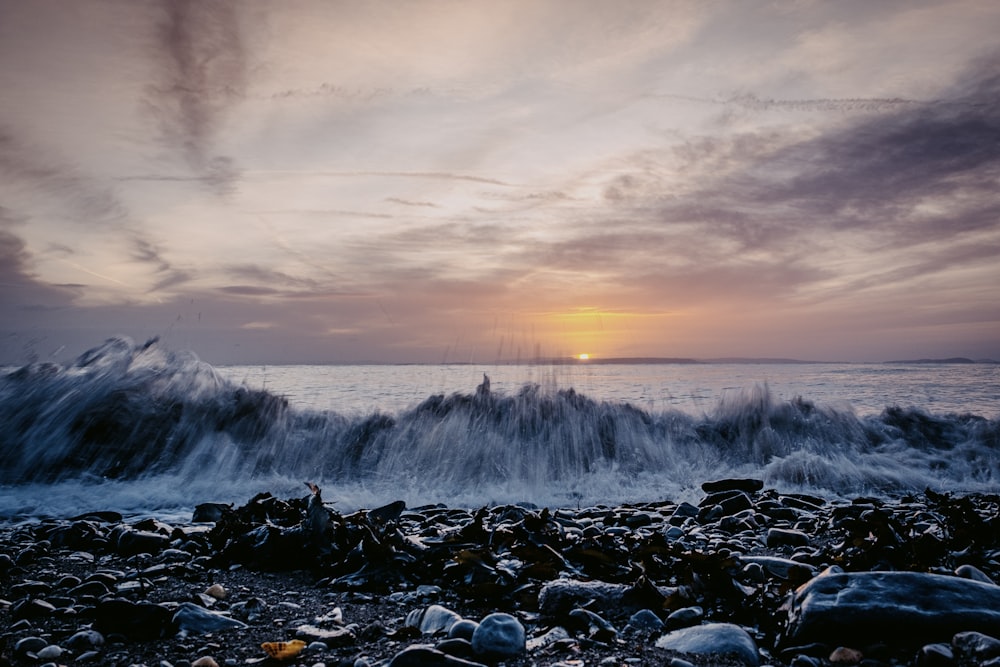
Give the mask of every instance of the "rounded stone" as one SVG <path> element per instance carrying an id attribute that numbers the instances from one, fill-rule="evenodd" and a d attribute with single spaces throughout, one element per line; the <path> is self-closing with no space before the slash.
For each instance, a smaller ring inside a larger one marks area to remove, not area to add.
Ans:
<path id="1" fill-rule="evenodd" d="M 730 656 L 750 667 L 755 667 L 760 663 L 756 644 L 751 636 L 737 625 L 726 623 L 711 623 L 673 631 L 656 640 L 656 647 L 679 652 L 703 656 Z"/>
<path id="2" fill-rule="evenodd" d="M 47 645 L 36 653 L 37 660 L 56 660 L 63 654 L 64 650 L 58 645 Z"/>
<path id="3" fill-rule="evenodd" d="M 93 649 L 104 645 L 105 639 L 102 634 L 94 630 L 81 630 L 68 638 L 65 642 L 67 648 L 77 652 Z"/>
<path id="4" fill-rule="evenodd" d="M 32 636 L 21 639 L 15 644 L 14 651 L 15 656 L 23 657 L 30 653 L 36 653 L 44 648 L 48 645 L 47 641 L 39 637 Z"/>
<path id="5" fill-rule="evenodd" d="M 634 613 L 630 618 L 625 630 L 627 633 L 632 631 L 646 633 L 660 632 L 664 627 L 664 622 L 652 611 L 648 609 L 643 609 Z"/>
<path id="6" fill-rule="evenodd" d="M 461 619 L 452 625 L 448 631 L 448 638 L 453 638 L 464 639 L 470 641 L 479 625 L 478 623 L 470 619 Z"/>
<path id="7" fill-rule="evenodd" d="M 494 613 L 484 617 L 472 637 L 473 650 L 480 655 L 515 656 L 524 653 L 526 645 L 526 632 L 522 624 L 512 615 L 504 613 Z"/>

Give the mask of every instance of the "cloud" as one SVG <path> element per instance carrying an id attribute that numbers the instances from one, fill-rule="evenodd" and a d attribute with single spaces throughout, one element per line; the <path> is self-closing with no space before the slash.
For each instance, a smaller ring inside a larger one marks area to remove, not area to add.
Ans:
<path id="1" fill-rule="evenodd" d="M 155 81 L 146 87 L 146 107 L 159 121 L 162 143 L 170 150 L 180 154 L 201 179 L 219 193 L 229 193 L 239 177 L 239 170 L 231 157 L 215 155 L 215 136 L 227 112 L 243 98 L 247 82 L 247 54 L 241 29 L 238 4 L 229 0 L 207 3 L 190 0 L 162 0 L 159 6 L 162 14 L 150 52 L 156 71 Z"/>

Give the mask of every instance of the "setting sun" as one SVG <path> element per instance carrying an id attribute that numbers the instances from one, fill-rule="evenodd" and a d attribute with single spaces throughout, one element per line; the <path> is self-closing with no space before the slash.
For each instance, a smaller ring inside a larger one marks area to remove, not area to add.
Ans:
<path id="1" fill-rule="evenodd" d="M 581 360 L 588 360 L 590 357 L 590 355 L 586 353 L 582 353 L 578 355 L 578 359 Z"/>

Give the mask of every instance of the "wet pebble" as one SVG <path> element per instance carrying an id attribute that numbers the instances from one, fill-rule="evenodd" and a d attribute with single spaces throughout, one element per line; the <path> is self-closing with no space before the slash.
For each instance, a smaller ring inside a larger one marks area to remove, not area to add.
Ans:
<path id="1" fill-rule="evenodd" d="M 756 667 L 759 663 L 758 649 L 752 637 L 743 629 L 737 625 L 726 623 L 711 623 L 673 631 L 659 638 L 655 645 L 659 648 L 706 657 L 731 657 L 750 667 Z"/>
<path id="2" fill-rule="evenodd" d="M 452 626 L 462 619 L 460 615 L 440 605 L 431 605 L 426 608 L 410 612 L 405 619 L 405 626 L 419 630 L 422 634 L 429 635 L 440 633 L 447 633 Z"/>
<path id="3" fill-rule="evenodd" d="M 472 647 L 477 654 L 487 656 L 512 657 L 525 652 L 526 646 L 526 635 L 525 628 L 514 616 L 504 613 L 492 613 L 481 620 L 472 637 Z"/>

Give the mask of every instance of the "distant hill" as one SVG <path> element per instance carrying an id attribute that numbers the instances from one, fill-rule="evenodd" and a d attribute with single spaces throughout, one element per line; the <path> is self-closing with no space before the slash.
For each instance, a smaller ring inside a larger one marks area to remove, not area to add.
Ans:
<path id="1" fill-rule="evenodd" d="M 882 362 L 888 364 L 976 364 L 978 363 L 993 364 L 999 363 L 997 361 L 989 359 L 975 360 L 963 357 L 951 357 L 953 358 L 931 359 L 898 360 Z"/>
<path id="2" fill-rule="evenodd" d="M 832 363 L 832 362 L 817 361 L 793 359 L 789 358 L 763 358 L 729 357 L 723 358 L 714 358 L 701 360 L 705 363 L 716 364 L 809 364 Z"/>
<path id="3" fill-rule="evenodd" d="M 689 358 L 640 357 L 627 357 L 607 358 L 601 357 L 585 359 L 580 359 L 572 357 L 567 360 L 572 363 L 587 364 L 630 364 L 634 365 L 645 364 L 700 364 L 705 362 Z"/>

